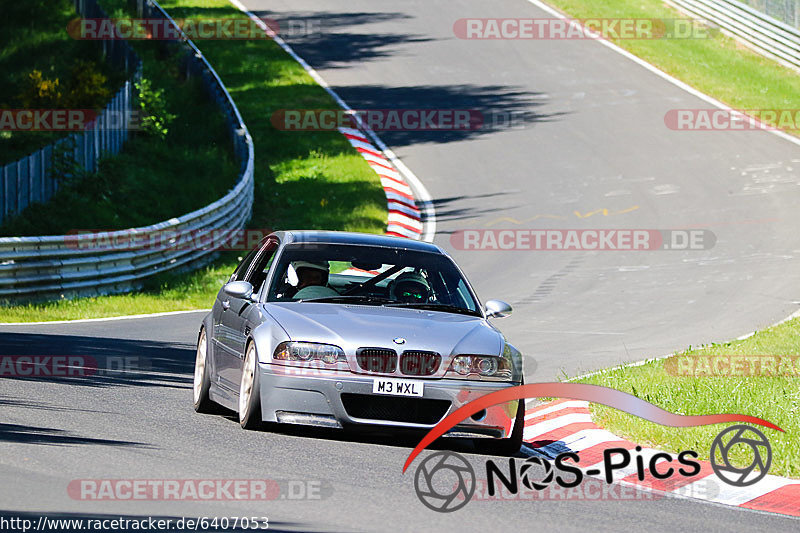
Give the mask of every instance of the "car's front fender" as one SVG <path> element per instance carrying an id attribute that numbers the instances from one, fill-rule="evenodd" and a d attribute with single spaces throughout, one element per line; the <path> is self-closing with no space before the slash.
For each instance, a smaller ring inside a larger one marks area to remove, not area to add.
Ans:
<path id="1" fill-rule="evenodd" d="M 259 363 L 271 363 L 273 354 L 278 345 L 282 342 L 291 340 L 288 334 L 274 318 L 260 306 L 256 306 L 250 313 L 247 323 L 254 324 L 248 336 L 248 341 L 255 342 L 258 356 Z"/>

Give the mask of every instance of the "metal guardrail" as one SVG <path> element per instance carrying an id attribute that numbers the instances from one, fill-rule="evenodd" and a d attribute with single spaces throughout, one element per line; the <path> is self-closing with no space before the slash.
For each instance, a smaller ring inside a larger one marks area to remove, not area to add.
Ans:
<path id="1" fill-rule="evenodd" d="M 800 0 L 743 0 L 743 3 L 773 18 L 796 28 L 800 28 Z"/>
<path id="2" fill-rule="evenodd" d="M 666 0 L 671 4 L 694 16 L 710 21 L 729 33 L 740 39 L 762 54 L 795 68 L 800 68 L 800 30 L 773 18 L 753 8 L 734 0 Z"/>
<path id="3" fill-rule="evenodd" d="M 225 239 L 211 240 L 206 246 L 185 248 L 176 237 L 168 245 L 120 251 L 111 247 L 104 249 L 96 247 L 82 248 L 76 244 L 75 235 L 0 238 L 0 299 L 8 301 L 38 299 L 65 296 L 82 296 L 127 291 L 141 285 L 143 279 L 156 274 L 181 267 L 196 266 L 209 260 Z M 254 180 L 254 152 L 252 139 L 233 100 L 217 74 L 197 47 L 180 31 L 182 41 L 188 48 L 185 65 L 188 74 L 201 77 L 208 94 L 218 103 L 224 114 L 233 140 L 235 153 L 241 164 L 238 183 L 222 198 L 200 210 L 150 226 L 82 237 L 88 239 L 128 239 L 132 236 L 171 232 L 177 235 L 190 233 L 242 229 L 249 219 L 252 211 Z M 136 5 L 140 15 L 149 18 L 164 18 L 177 27 L 171 17 L 153 0 L 132 0 Z"/>
<path id="4" fill-rule="evenodd" d="M 102 40 L 103 56 L 114 66 L 130 74 L 129 78 L 100 114 L 92 127 L 82 132 L 68 135 L 16 161 L 0 167 L 0 223 L 8 216 L 19 213 L 30 204 L 47 201 L 58 189 L 59 180 L 54 178 L 52 170 L 54 154 L 69 154 L 72 159 L 83 168 L 92 172 L 96 171 L 98 161 L 102 156 L 118 154 L 128 137 L 131 117 L 134 110 L 134 86 L 141 76 L 141 61 L 129 44 L 122 40 Z M 74 0 L 76 11 L 84 18 L 105 18 L 106 14 L 94 0 Z"/>

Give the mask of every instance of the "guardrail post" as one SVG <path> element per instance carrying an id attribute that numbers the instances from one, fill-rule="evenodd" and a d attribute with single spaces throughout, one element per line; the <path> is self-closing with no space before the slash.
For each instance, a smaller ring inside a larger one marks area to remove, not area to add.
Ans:
<path id="1" fill-rule="evenodd" d="M 29 203 L 40 202 L 41 194 L 40 155 L 40 151 L 37 151 L 29 156 Z"/>
<path id="2" fill-rule="evenodd" d="M 27 156 L 18 162 L 17 167 L 17 202 L 16 211 L 19 212 L 27 205 L 27 192 L 26 188 L 27 180 L 27 171 L 28 167 L 27 160 Z"/>
<path id="3" fill-rule="evenodd" d="M 107 126 L 109 129 L 110 139 L 109 148 L 112 153 L 116 153 L 117 147 L 117 134 L 115 121 L 116 119 L 116 98 L 110 102 L 110 106 L 107 110 Z"/>
<path id="4" fill-rule="evenodd" d="M 41 184 L 41 195 L 42 201 L 48 198 L 47 189 L 47 158 L 46 147 L 39 151 L 40 162 Z"/>
<path id="5" fill-rule="evenodd" d="M 18 163 L 12 163 L 7 166 L 6 178 L 7 192 L 7 207 L 6 214 L 11 215 L 17 212 L 17 199 L 18 167 Z"/>
<path id="6" fill-rule="evenodd" d="M 46 199 L 50 197 L 54 193 L 53 178 L 51 173 L 53 153 L 53 148 L 51 144 L 42 149 L 42 161 L 43 183 L 43 198 Z"/>
<path id="7" fill-rule="evenodd" d="M 2 224 L 6 213 L 8 198 L 7 175 L 8 166 L 4 165 L 0 170 L 0 224 Z"/>

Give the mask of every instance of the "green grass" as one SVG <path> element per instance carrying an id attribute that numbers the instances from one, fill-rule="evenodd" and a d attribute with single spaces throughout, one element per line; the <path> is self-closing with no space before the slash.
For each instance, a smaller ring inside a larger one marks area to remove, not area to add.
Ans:
<path id="1" fill-rule="evenodd" d="M 146 287 L 141 291 L 134 293 L 87 298 L 65 299 L 44 303 L 21 305 L 0 308 L 0 319 L 5 322 L 30 322 L 98 318 L 173 311 L 203 309 L 211 307 L 214 296 L 231 273 L 236 257 L 228 257 L 228 259 L 188 274 L 166 274 L 149 281 Z"/>
<path id="2" fill-rule="evenodd" d="M 733 413 L 756 416 L 767 420 L 784 429 L 785 433 L 763 428 L 773 448 L 773 463 L 769 473 L 800 478 L 800 376 L 766 377 L 675 376 L 674 366 L 665 367 L 665 358 L 639 366 L 606 370 L 599 374 L 578 380 L 579 382 L 600 385 L 627 392 L 670 411 L 686 415 Z M 592 404 L 593 416 L 601 426 L 636 443 L 676 452 L 691 448 L 707 459 L 713 439 L 723 428 L 722 424 L 695 428 L 671 428 L 652 423 L 605 406 Z M 744 340 L 711 345 L 700 349 L 691 349 L 672 357 L 684 355 L 800 355 L 800 318 L 760 332 Z M 746 458 L 745 451 L 739 450 L 738 461 Z"/>
<path id="3" fill-rule="evenodd" d="M 307 108 L 336 108 L 330 96 L 291 58 L 271 40 L 247 41 L 201 41 L 197 43 L 230 91 L 254 139 L 256 185 L 253 215 L 248 227 L 263 229 L 323 229 L 383 233 L 386 220 L 386 200 L 377 176 L 339 132 L 288 132 L 276 130 L 269 121 L 273 111 L 280 109 Z M 90 318 L 210 307 L 217 292 L 236 264 L 236 254 L 226 254 L 208 268 L 188 274 L 160 276 L 149 282 L 145 290 L 133 294 L 59 301 L 42 304 L 0 307 L 0 321 L 33 321 Z M 199 16 L 218 18 L 242 16 L 225 0 L 169 0 L 160 3 L 176 18 Z M 189 166 L 180 174 L 182 178 L 173 194 L 182 194 L 196 186 L 194 167 Z M 120 0 L 107 0 L 102 3 L 112 7 L 123 5 Z"/>
<path id="4" fill-rule="evenodd" d="M 662 39 L 640 40 L 626 39 L 613 41 L 618 45 L 651 63 L 660 69 L 736 109 L 786 109 L 791 110 L 800 109 L 800 74 L 746 48 L 732 39 L 718 32 L 711 38 L 695 39 Z M 545 0 L 551 5 L 559 9 L 572 18 L 655 18 L 672 19 L 686 17 L 658 0 Z M 798 127 L 786 130 L 794 134 L 800 134 Z"/>
<path id="5" fill-rule="evenodd" d="M 332 98 L 289 56 L 271 40 L 259 39 L 244 41 L 199 41 L 198 45 L 218 72 L 240 110 L 254 140 L 256 168 L 256 198 L 250 228 L 287 229 L 293 228 L 342 230 L 380 233 L 385 230 L 386 212 L 385 196 L 377 175 L 339 132 L 290 132 L 275 130 L 270 121 L 273 112 L 282 109 L 305 108 L 337 108 Z M 244 16 L 226 0 L 166 0 L 160 3 L 177 19 L 199 16 L 215 18 Z"/>
<path id="6" fill-rule="evenodd" d="M 119 155 L 103 158 L 95 174 L 79 172 L 77 177 L 61 182 L 59 191 L 47 202 L 32 205 L 0 226 L 0 236 L 60 235 L 76 230 L 108 231 L 153 224 L 201 208 L 222 196 L 236 183 L 238 170 L 222 115 L 206 96 L 199 79 L 184 80 L 180 72 L 178 55 L 165 55 L 156 42 L 134 41 L 133 45 L 143 61 L 143 76 L 151 81 L 153 87 L 164 91 L 164 103 L 168 112 L 177 117 L 169 124 L 166 139 L 136 131 Z M 125 16 L 110 2 L 103 5 L 111 15 Z"/>
<path id="7" fill-rule="evenodd" d="M 99 72 L 108 77 L 107 88 L 113 93 L 121 86 L 125 74 L 115 71 L 102 60 L 100 50 L 96 43 L 74 40 L 65 32 L 68 22 L 78 16 L 70 0 L 27 0 L 23 2 L 5 2 L 0 13 L 0 70 L 3 74 L 3 82 L 0 86 L 0 109 L 19 109 L 24 107 L 22 95 L 30 73 L 34 70 L 39 70 L 44 78 L 51 80 L 59 79 L 61 91 L 67 88 L 72 69 L 78 60 L 88 60 L 95 64 Z M 15 161 L 29 154 L 65 135 L 57 132 L 3 131 L 0 135 L 0 165 Z M 106 102 L 94 102 L 100 106 Z"/>
<path id="8" fill-rule="evenodd" d="M 602 385 L 628 392 L 671 411 L 683 414 L 738 413 L 759 416 L 785 429 L 786 433 L 765 430 L 773 446 L 774 460 L 771 473 L 800 478 L 800 377 L 675 377 L 664 369 L 664 359 L 635 367 L 610 370 L 579 381 Z M 737 109 L 800 109 L 800 76 L 796 71 L 786 68 L 747 49 L 729 37 L 716 32 L 711 39 L 616 40 L 615 43 L 673 76 Z M 719 425 L 696 428 L 672 428 L 660 426 L 597 404 L 593 409 L 594 416 L 600 424 L 617 434 L 639 443 L 675 451 L 694 449 L 707 458 L 712 440 L 721 429 Z M 546 0 L 572 18 L 675 18 L 684 16 L 658 0 Z M 800 320 L 795 320 L 759 333 L 746 340 L 714 345 L 698 350 L 689 350 L 684 354 L 769 354 L 800 355 Z M 795 128 L 786 131 L 797 135 L 800 131 Z"/>

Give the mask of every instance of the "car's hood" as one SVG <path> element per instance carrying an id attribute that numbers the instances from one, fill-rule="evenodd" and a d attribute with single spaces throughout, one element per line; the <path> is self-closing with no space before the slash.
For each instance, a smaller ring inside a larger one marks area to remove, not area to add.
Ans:
<path id="1" fill-rule="evenodd" d="M 381 347 L 394 348 L 398 351 L 409 350 L 433 350 L 445 356 L 462 353 L 502 354 L 504 337 L 485 320 L 479 317 L 441 312 L 378 306 L 301 302 L 287 303 L 270 303 L 265 305 L 265 310 L 277 320 L 292 340 L 329 343 L 341 346 L 347 353 L 353 353 L 358 347 Z M 399 337 L 405 339 L 405 343 L 398 345 L 393 340 Z"/>

